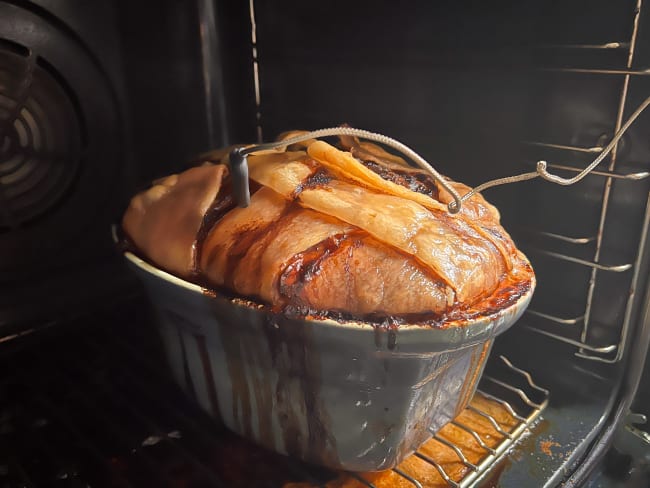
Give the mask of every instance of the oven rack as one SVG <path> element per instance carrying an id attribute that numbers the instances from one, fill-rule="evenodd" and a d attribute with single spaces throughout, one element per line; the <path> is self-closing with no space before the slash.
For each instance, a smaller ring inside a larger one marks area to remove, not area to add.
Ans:
<path id="1" fill-rule="evenodd" d="M 529 325 L 525 327 L 535 332 L 571 345 L 578 349 L 577 356 L 602 362 L 616 362 L 620 360 L 624 351 L 624 347 L 631 323 L 634 302 L 640 285 L 642 260 L 646 250 L 648 234 L 650 230 L 650 192 L 646 204 L 641 229 L 640 239 L 634 262 L 607 265 L 577 258 L 566 254 L 538 248 L 528 248 L 531 254 L 542 254 L 551 258 L 591 268 L 602 272 L 619 273 L 631 272 L 630 285 L 625 304 L 625 312 L 621 323 L 618 327 L 620 332 L 618 341 L 601 344 L 591 344 L 584 339 L 589 330 L 589 326 L 593 321 L 587 322 L 592 302 L 587 302 L 587 309 L 583 314 L 568 316 L 554 314 L 533 308 L 527 309 L 526 314 L 542 319 L 548 323 L 548 327 L 540 328 Z M 591 236 L 579 238 L 537 231 L 536 234 L 577 245 L 587 244 L 595 241 L 596 237 Z M 581 334 L 582 339 L 572 339 L 569 335 L 577 333 Z M 554 331 L 548 329 L 552 326 Z"/>
<path id="2" fill-rule="evenodd" d="M 503 354 L 499 359 L 504 368 L 500 372 L 517 376 L 524 381 L 523 385 L 514 386 L 518 381 L 508 382 L 487 374 L 482 377 L 477 394 L 500 404 L 517 420 L 517 424 L 507 429 L 488 413 L 472 405 L 466 407 L 487 420 L 503 438 L 497 445 L 490 447 L 482 436 L 469 426 L 456 420 L 450 423 L 471 435 L 476 442 L 471 448 L 480 448 L 485 455 L 476 463 L 469 462 L 462 446 L 456 445 L 432 430 L 432 438 L 449 448 L 454 452 L 460 462 L 468 469 L 466 475 L 455 481 L 437 461 L 419 451 L 412 455 L 433 466 L 445 482 L 452 488 L 468 488 L 487 475 L 495 466 L 501 458 L 532 426 L 548 403 L 549 391 L 537 385 L 529 373 L 513 365 Z M 400 465 L 391 471 L 417 488 L 427 488 L 425 484 L 409 473 L 407 468 Z M 356 473 L 347 473 L 367 488 L 376 488 L 376 485 Z M 502 397 L 515 395 L 519 404 L 514 408 L 513 403 L 506 401 Z M 508 393 L 496 396 L 484 390 L 496 390 Z"/>
<path id="3" fill-rule="evenodd" d="M 160 372 L 162 361 L 153 333 L 141 324 L 121 324 L 110 318 L 108 325 L 82 324 L 86 331 L 63 334 L 58 326 L 56 335 L 46 330 L 7 341 L 0 351 L 0 438 L 0 487 L 35 487 L 54 483 L 61 487 L 103 487 L 178 486 L 191 480 L 201 486 L 227 487 L 238 486 L 260 486 L 277 487 L 290 480 L 306 482 L 313 486 L 323 486 L 337 474 L 262 450 L 220 429 L 181 394 Z M 528 373 L 515 367 L 505 358 L 493 357 L 480 384 L 481 394 L 500 403 L 518 420 L 506 433 L 503 442 L 485 449 L 485 456 L 475 464 L 467 462 L 460 447 L 450 447 L 470 471 L 463 480 L 450 480 L 449 486 L 466 488 L 487 473 L 514 442 L 521 438 L 547 404 L 548 392 L 536 385 Z M 243 449 L 257 469 L 274 471 L 265 482 L 255 470 L 248 474 L 255 482 L 237 484 L 225 477 L 232 452 Z M 409 481 L 410 475 L 398 467 L 395 473 Z M 499 425 L 488 413 L 482 411 L 481 416 Z M 478 445 L 485 444 L 478 433 L 473 432 Z M 414 486 L 424 486 L 412 477 Z"/>
<path id="4" fill-rule="evenodd" d="M 634 262 L 601 262 L 603 238 L 606 231 L 613 180 L 623 180 L 634 182 L 645 181 L 650 175 L 650 168 L 631 172 L 621 172 L 616 169 L 618 163 L 618 143 L 613 148 L 607 168 L 593 171 L 589 175 L 606 178 L 601 200 L 599 225 L 593 234 L 584 236 L 571 236 L 537 230 L 526 229 L 527 231 L 546 238 L 579 246 L 590 245 L 594 247 L 593 259 L 584 259 L 547 249 L 529 248 L 530 254 L 540 254 L 552 259 L 590 268 L 590 274 L 585 301 L 584 312 L 576 316 L 560 316 L 530 307 L 526 313 L 547 322 L 542 328 L 526 325 L 529 330 L 576 347 L 576 357 L 606 363 L 616 363 L 623 358 L 633 315 L 635 300 L 642 276 L 641 265 L 646 250 L 650 219 L 650 192 L 647 198 L 644 215 L 641 225 L 641 235 Z M 618 101 L 616 119 L 612 125 L 612 133 L 618 132 L 622 125 L 628 101 L 631 77 L 650 75 L 650 69 L 635 69 L 634 64 L 643 0 L 636 0 L 630 35 L 629 41 L 616 41 L 597 44 L 586 44 L 543 46 L 547 48 L 603 50 L 626 49 L 627 59 L 624 69 L 614 69 L 559 67 L 542 67 L 540 71 L 592 75 L 613 75 L 622 77 L 622 86 Z M 590 342 L 590 330 L 597 322 L 592 319 L 593 302 L 596 290 L 600 283 L 599 277 L 601 273 L 627 273 L 631 275 L 624 310 L 624 315 L 620 324 L 597 324 L 617 330 L 618 339 L 599 344 Z M 535 148 L 549 149 L 564 154 L 598 154 L 605 148 L 601 139 L 591 146 L 582 146 L 556 141 L 525 140 L 522 144 Z M 556 163 L 549 163 L 547 167 L 578 174 L 582 169 L 577 165 Z"/>

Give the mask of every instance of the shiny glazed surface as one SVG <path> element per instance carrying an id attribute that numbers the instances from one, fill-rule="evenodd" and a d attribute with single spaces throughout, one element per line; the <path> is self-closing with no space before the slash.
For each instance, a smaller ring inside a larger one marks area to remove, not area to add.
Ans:
<path id="1" fill-rule="evenodd" d="M 426 174 L 399 163 L 375 146 L 343 141 L 351 151 L 343 151 L 318 140 L 286 151 L 265 151 L 248 157 L 253 193 L 248 208 L 234 208 L 227 165 L 210 163 L 161 180 L 149 190 L 134 197 L 123 221 L 129 250 L 180 277 L 220 293 L 240 297 L 291 317 L 314 317 L 361 321 L 393 327 L 410 322 L 442 327 L 507 307 L 534 286 L 534 276 L 528 261 L 499 224 L 499 212 L 478 194 L 467 201 L 459 214 L 450 216 L 445 205 L 451 197 Z M 468 188 L 449 181 L 461 194 Z"/>

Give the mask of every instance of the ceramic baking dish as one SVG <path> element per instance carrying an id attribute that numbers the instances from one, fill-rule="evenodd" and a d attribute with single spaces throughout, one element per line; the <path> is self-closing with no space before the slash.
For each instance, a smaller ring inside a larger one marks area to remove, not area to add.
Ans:
<path id="1" fill-rule="evenodd" d="M 444 328 L 405 324 L 394 330 L 358 322 L 340 322 L 332 320 L 292 319 L 269 312 L 264 307 L 242 300 L 225 298 L 156 268 L 130 252 L 124 255 L 144 283 L 156 310 L 167 355 L 177 382 L 204 409 L 219 419 L 230 429 L 272 450 L 325 466 L 356 471 L 371 471 L 391 468 L 415 450 L 437 430 L 463 410 L 472 397 L 488 356 L 494 337 L 508 328 L 519 318 L 530 301 L 535 282 L 509 307 L 466 323 L 453 323 Z"/>

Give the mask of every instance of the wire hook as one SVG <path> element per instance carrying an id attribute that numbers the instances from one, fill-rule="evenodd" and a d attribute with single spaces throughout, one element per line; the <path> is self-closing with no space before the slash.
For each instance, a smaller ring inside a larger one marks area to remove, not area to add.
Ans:
<path id="1" fill-rule="evenodd" d="M 313 131 L 280 141 L 235 148 L 230 153 L 231 168 L 233 183 L 233 193 L 239 207 L 247 207 L 250 202 L 247 156 L 255 152 L 283 147 L 307 140 L 330 136 L 341 135 L 353 136 L 378 142 L 399 151 L 429 173 L 441 187 L 451 195 L 453 199 L 448 205 L 448 209 L 451 214 L 459 213 L 463 202 L 486 189 L 502 185 L 514 183 L 532 179 L 539 177 L 549 182 L 564 186 L 572 185 L 580 181 L 592 171 L 610 153 L 627 130 L 638 117 L 650 104 L 649 96 L 634 112 L 623 125 L 608 144 L 589 166 L 572 178 L 565 178 L 548 172 L 546 161 L 539 160 L 536 165 L 536 171 L 513 176 L 494 179 L 477 186 L 462 196 L 455 190 L 443 176 L 421 156 L 409 147 L 395 139 L 376 133 L 365 130 L 347 127 L 337 127 L 321 129 Z"/>

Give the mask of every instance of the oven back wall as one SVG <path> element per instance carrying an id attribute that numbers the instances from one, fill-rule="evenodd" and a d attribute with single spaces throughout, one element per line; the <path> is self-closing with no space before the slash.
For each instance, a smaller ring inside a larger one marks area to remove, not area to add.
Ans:
<path id="1" fill-rule="evenodd" d="M 419 151 L 443 172 L 471 185 L 513 170 L 522 172 L 521 141 L 527 131 L 536 126 L 535 83 L 538 74 L 531 72 L 541 53 L 533 48 L 544 43 L 570 43 L 577 39 L 581 42 L 598 37 L 624 38 L 629 37 L 631 1 L 626 0 L 630 8 L 605 2 L 550 2 L 502 0 L 495 2 L 416 1 L 401 5 L 385 1 L 330 2 L 308 3 L 295 0 L 283 0 L 274 2 L 254 2 L 260 91 L 260 124 L 266 140 L 288 129 L 312 129 L 344 123 L 393 136 Z M 571 22 L 589 3 L 586 15 L 578 15 L 582 19 L 578 27 Z"/>

